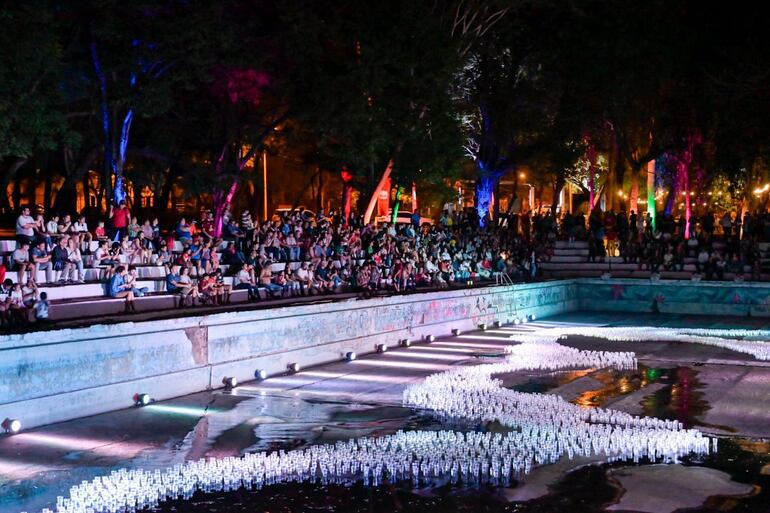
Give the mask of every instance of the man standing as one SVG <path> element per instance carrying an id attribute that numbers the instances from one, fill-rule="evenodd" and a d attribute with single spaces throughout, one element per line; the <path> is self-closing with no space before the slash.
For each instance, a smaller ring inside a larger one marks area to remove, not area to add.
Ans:
<path id="1" fill-rule="evenodd" d="M 112 240 L 115 242 L 120 242 L 122 236 L 127 234 L 127 228 L 131 215 L 130 211 L 126 206 L 125 201 L 121 201 L 116 210 L 112 205 L 110 208 L 109 216 L 112 222 Z"/>

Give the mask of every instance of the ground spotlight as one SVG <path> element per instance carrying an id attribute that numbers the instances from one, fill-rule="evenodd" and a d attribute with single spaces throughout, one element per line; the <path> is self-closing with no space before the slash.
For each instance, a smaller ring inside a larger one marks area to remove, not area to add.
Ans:
<path id="1" fill-rule="evenodd" d="M 436 337 L 432 334 L 425 336 L 425 340 L 428 342 L 432 342 L 435 341 Z"/>
<path id="2" fill-rule="evenodd" d="M 485 331 L 487 330 L 487 326 L 486 323 L 480 323 L 478 327 L 480 330 Z"/>
<path id="3" fill-rule="evenodd" d="M 292 373 L 296 373 L 299 372 L 301 367 L 300 366 L 298 363 L 291 363 L 287 365 L 287 369 Z"/>
<path id="4" fill-rule="evenodd" d="M 21 422 L 17 419 L 6 418 L 0 425 L 5 432 L 12 434 L 18 433 L 21 429 Z"/>
<path id="5" fill-rule="evenodd" d="M 536 319 L 536 318 L 535 314 L 531 314 L 530 316 L 529 314 L 529 319 L 534 322 Z"/>
<path id="6" fill-rule="evenodd" d="M 403 347 L 409 347 L 411 346 L 411 342 L 410 339 L 406 338 L 408 339 L 402 339 L 399 341 L 399 345 Z"/>
<path id="7" fill-rule="evenodd" d="M 523 323 L 527 323 L 529 320 L 527 316 L 522 316 L 521 321 Z"/>
<path id="8" fill-rule="evenodd" d="M 498 320 L 493 323 L 493 326 L 496 328 L 500 328 L 501 326 L 501 322 Z"/>
<path id="9" fill-rule="evenodd" d="M 518 317 L 514 319 L 514 323 L 515 325 L 519 325 L 521 321 L 520 320 Z"/>
<path id="10" fill-rule="evenodd" d="M 358 355 L 354 352 L 352 351 L 345 353 L 345 359 L 349 362 L 356 360 L 357 356 Z"/>
<path id="11" fill-rule="evenodd" d="M 456 328 L 455 329 L 451 329 L 453 330 L 451 331 L 454 336 L 459 336 L 461 334 L 461 330 Z"/>
<path id="12" fill-rule="evenodd" d="M 143 393 L 137 393 L 133 396 L 134 404 L 137 406 L 145 406 L 151 403 L 152 399 L 149 394 Z"/>
<path id="13" fill-rule="evenodd" d="M 265 380 L 268 376 L 268 374 L 266 370 L 262 369 L 257 369 L 254 374 L 255 378 L 259 380 Z"/>
<path id="14" fill-rule="evenodd" d="M 382 343 L 376 345 L 376 351 L 379 353 L 383 353 L 387 351 L 388 347 L 386 344 Z"/>
<path id="15" fill-rule="evenodd" d="M 232 389 L 238 386 L 238 382 L 237 378 L 233 377 L 224 377 L 222 381 L 222 382 L 226 389 Z"/>

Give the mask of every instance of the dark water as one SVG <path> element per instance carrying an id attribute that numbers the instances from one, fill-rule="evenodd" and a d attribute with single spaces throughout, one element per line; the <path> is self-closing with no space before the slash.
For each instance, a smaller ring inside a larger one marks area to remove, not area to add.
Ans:
<path id="1" fill-rule="evenodd" d="M 160 511 L 179 513 L 202 513 L 207 512 L 246 513 L 315 512 L 330 511 L 342 513 L 388 513 L 397 511 L 408 513 L 430 513 L 461 512 L 476 513 L 506 511 L 512 512 L 601 511 L 603 506 L 613 501 L 620 491 L 606 479 L 605 468 L 593 466 L 572 472 L 553 486 L 552 491 L 548 496 L 525 503 L 510 503 L 503 496 L 500 490 L 486 487 L 472 489 L 449 485 L 428 489 L 415 489 L 408 483 L 389 484 L 376 487 L 365 487 L 360 481 L 351 485 L 283 484 L 256 491 L 241 490 L 224 494 L 197 494 L 189 501 L 171 501 L 161 506 Z"/>

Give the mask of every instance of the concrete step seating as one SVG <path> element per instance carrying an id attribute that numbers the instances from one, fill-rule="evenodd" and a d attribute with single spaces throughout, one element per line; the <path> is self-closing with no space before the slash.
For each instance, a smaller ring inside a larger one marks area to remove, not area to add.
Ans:
<path id="1" fill-rule="evenodd" d="M 550 260 L 541 263 L 541 267 L 545 276 L 556 278 L 587 277 L 597 277 L 609 272 L 614 278 L 649 278 L 651 273 L 648 269 L 640 270 L 638 263 L 624 263 L 622 258 L 615 256 L 606 258 L 604 262 L 597 261 L 593 262 L 588 262 L 588 243 L 584 241 L 575 241 L 571 243 L 563 239 L 555 242 L 555 251 Z M 696 272 L 696 257 L 686 257 L 684 261 L 684 268 L 680 272 L 677 267 L 671 271 L 667 271 L 662 268 L 658 271 L 662 279 L 691 279 L 692 274 Z M 770 243 L 760 243 L 760 251 L 765 252 L 770 247 Z M 732 273 L 725 273 L 725 280 L 733 280 L 736 276 Z M 744 274 L 748 276 L 751 272 L 751 266 L 744 266 Z M 725 245 L 720 241 L 715 241 L 713 245 L 717 248 L 721 248 Z M 762 262 L 770 262 L 767 258 Z M 762 275 L 763 280 L 766 275 Z"/>
<path id="2" fill-rule="evenodd" d="M 100 296 L 94 296 L 56 302 L 52 302 L 49 312 L 50 319 L 54 321 L 76 319 L 82 319 L 119 314 L 125 310 L 125 300 Z M 134 299 L 136 312 L 146 312 L 173 309 L 179 307 L 180 295 L 156 294 Z M 231 305 L 248 301 L 248 292 L 244 290 L 233 290 L 230 295 Z M 264 299 L 264 290 L 260 294 Z"/>
<path id="3" fill-rule="evenodd" d="M 603 272 L 610 271 L 614 274 L 617 271 L 633 271 L 640 270 L 638 263 L 622 263 L 622 260 L 617 263 L 613 262 L 610 267 L 607 262 L 597 262 L 593 263 L 589 262 L 574 263 L 546 262 L 542 262 L 541 266 L 543 270 L 569 271 L 571 270 L 578 271 L 599 271 Z M 686 263 L 683 267 L 683 271 L 691 274 L 697 270 L 694 263 Z M 749 266 L 744 266 L 744 273 L 751 273 L 751 267 Z M 674 268 L 678 271 L 678 265 Z M 661 272 L 665 271 L 661 267 Z"/>

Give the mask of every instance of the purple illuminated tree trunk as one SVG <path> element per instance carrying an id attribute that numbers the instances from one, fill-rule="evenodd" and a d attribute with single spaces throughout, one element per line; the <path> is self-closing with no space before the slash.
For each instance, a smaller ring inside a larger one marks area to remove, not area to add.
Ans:
<path id="1" fill-rule="evenodd" d="M 596 161 L 596 153 L 595 148 L 593 144 L 589 143 L 587 152 L 589 165 L 588 172 L 589 205 L 589 212 L 593 209 L 595 202 L 595 183 Z"/>
<path id="2" fill-rule="evenodd" d="M 688 239 L 690 234 L 691 204 L 690 177 L 690 168 L 693 163 L 693 155 L 695 147 L 702 143 L 702 136 L 698 133 L 692 133 L 687 138 L 686 148 L 677 155 L 676 162 L 678 189 L 684 192 L 685 216 L 686 223 L 685 226 L 685 238 Z"/>
<path id="3" fill-rule="evenodd" d="M 233 182 L 227 191 L 216 191 L 213 196 L 214 218 L 214 236 L 218 238 L 222 236 L 224 215 L 231 204 L 234 196 L 238 188 L 238 182 Z"/>
<path id="4" fill-rule="evenodd" d="M 212 198 L 214 214 L 214 237 L 221 237 L 224 227 L 223 225 L 224 215 L 230 206 L 239 186 L 237 179 L 233 179 L 229 187 L 225 190 L 219 190 L 214 192 Z M 225 147 L 220 155 L 215 168 L 216 173 L 219 179 L 223 179 L 225 171 L 225 155 L 227 148 Z M 256 146 L 244 156 L 237 161 L 237 169 L 240 173 L 256 153 Z"/>
<path id="5" fill-rule="evenodd" d="M 224 215 L 230 206 L 239 186 L 239 175 L 248 164 L 263 147 L 265 140 L 289 116 L 284 107 L 278 108 L 273 104 L 265 102 L 265 95 L 271 81 L 266 73 L 260 70 L 249 68 L 229 68 L 219 67 L 214 70 L 214 81 L 210 92 L 222 103 L 221 112 L 230 114 L 225 116 L 227 128 L 224 132 L 228 135 L 214 166 L 215 182 L 219 186 L 212 196 L 214 216 L 214 236 L 218 237 L 222 235 Z M 244 155 L 240 149 L 250 146 L 251 149 Z M 235 176 L 228 176 L 229 172 L 235 170 Z M 235 163 L 228 166 L 228 162 Z"/>

